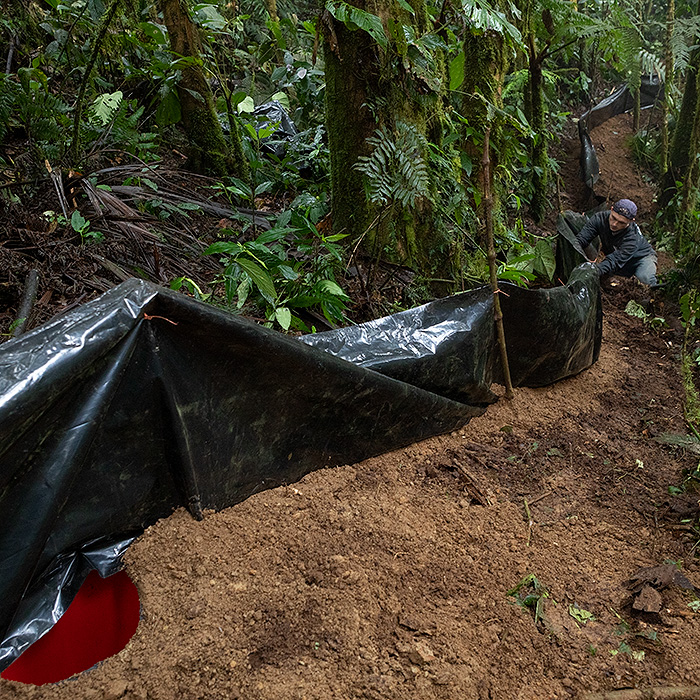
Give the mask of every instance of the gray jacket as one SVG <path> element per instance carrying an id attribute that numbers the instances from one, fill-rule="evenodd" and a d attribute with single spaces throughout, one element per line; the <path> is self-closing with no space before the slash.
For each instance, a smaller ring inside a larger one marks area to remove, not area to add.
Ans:
<path id="1" fill-rule="evenodd" d="M 596 237 L 600 238 L 602 249 L 606 256 L 604 260 L 596 265 L 601 275 L 614 273 L 622 268 L 626 263 L 643 258 L 654 253 L 654 249 L 644 237 L 636 223 L 632 222 L 624 229 L 618 232 L 613 232 L 609 225 L 609 211 L 603 211 L 591 216 L 577 236 L 578 242 L 584 250 Z"/>

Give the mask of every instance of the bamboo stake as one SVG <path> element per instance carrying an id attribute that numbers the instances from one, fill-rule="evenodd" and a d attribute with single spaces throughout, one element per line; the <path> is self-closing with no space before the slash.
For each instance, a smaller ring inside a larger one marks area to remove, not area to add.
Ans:
<path id="1" fill-rule="evenodd" d="M 491 285 L 494 297 L 494 318 L 496 327 L 504 378 L 505 398 L 511 400 L 514 396 L 509 367 L 503 321 L 503 316 L 500 303 L 496 264 L 496 255 L 494 241 L 493 203 L 490 180 L 490 127 L 487 127 L 484 136 L 484 146 L 482 162 L 482 171 L 484 180 L 483 191 L 483 202 L 488 251 L 488 259 Z"/>

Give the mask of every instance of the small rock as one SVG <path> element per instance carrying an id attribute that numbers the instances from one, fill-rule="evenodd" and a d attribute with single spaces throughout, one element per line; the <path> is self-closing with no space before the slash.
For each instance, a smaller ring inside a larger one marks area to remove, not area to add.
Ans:
<path id="1" fill-rule="evenodd" d="M 412 663 L 420 666 L 429 663 L 435 659 L 435 656 L 432 651 L 424 641 L 418 641 L 408 655 L 408 658 Z"/>
<path id="2" fill-rule="evenodd" d="M 127 693 L 128 686 L 128 682 L 124 680 L 118 680 L 120 681 L 115 681 L 109 684 L 103 696 L 103 700 L 118 700 Z"/>

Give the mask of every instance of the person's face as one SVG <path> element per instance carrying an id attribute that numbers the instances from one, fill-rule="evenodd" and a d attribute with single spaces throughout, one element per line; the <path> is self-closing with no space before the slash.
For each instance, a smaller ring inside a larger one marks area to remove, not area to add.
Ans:
<path id="1" fill-rule="evenodd" d="M 631 223 L 633 219 L 629 219 L 619 214 L 611 209 L 609 217 L 609 223 L 610 229 L 614 232 L 620 231 L 624 229 Z"/>

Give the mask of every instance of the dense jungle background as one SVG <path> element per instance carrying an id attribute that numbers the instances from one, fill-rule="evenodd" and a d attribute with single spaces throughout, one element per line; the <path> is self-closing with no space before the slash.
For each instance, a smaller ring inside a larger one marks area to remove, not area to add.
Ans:
<path id="1" fill-rule="evenodd" d="M 0 697 L 70 698 L 587 698 L 700 698 L 698 514 L 700 427 L 698 315 L 700 311 L 700 7 L 678 2 L 407 0 L 211 2 L 111 0 L 3 0 L 4 71 L 0 78 L 0 340 L 17 336 L 136 275 L 287 333 L 308 333 L 386 315 L 450 293 L 488 284 L 490 267 L 498 279 L 533 287 L 554 285 L 556 217 L 565 209 L 584 212 L 626 196 L 638 202 L 640 227 L 659 252 L 661 288 L 650 290 L 633 280 L 609 279 L 603 287 L 604 335 L 600 360 L 589 370 L 546 389 L 519 389 L 460 431 L 355 465 L 310 474 L 299 483 L 266 492 L 197 523 L 181 510 L 152 527 L 129 551 L 127 567 L 141 594 L 142 623 L 126 650 L 75 680 L 43 688 L 0 680 Z M 601 176 L 582 182 L 578 118 L 622 84 L 632 95 L 632 109 L 591 130 Z M 660 85 L 652 107 L 641 109 L 642 78 Z"/>

